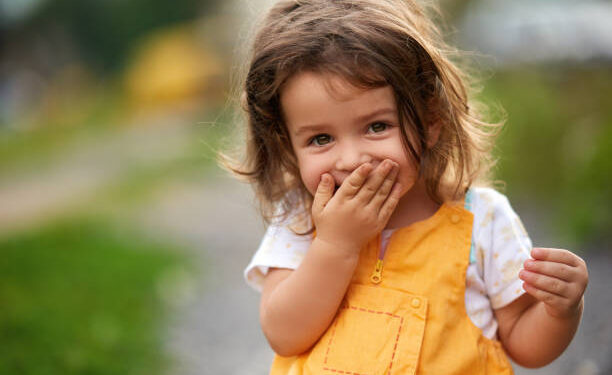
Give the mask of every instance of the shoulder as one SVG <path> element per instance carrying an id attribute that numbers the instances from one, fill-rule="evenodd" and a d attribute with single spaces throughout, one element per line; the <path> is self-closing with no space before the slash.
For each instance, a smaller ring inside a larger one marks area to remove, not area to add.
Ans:
<path id="1" fill-rule="evenodd" d="M 504 240 L 519 239 L 529 242 L 529 238 L 527 232 L 518 215 L 511 206 L 507 197 L 503 194 L 491 188 L 483 187 L 474 187 L 469 190 L 468 196 L 470 200 L 471 210 L 474 216 L 474 238 L 486 248 L 494 247 Z"/>
<path id="2" fill-rule="evenodd" d="M 492 230 L 500 225 L 510 225 L 518 229 L 523 236 L 528 236 L 517 214 L 512 207 L 507 197 L 503 194 L 491 188 L 485 187 L 471 187 L 469 193 L 469 197 L 471 201 L 471 210 L 474 215 L 475 232 L 485 228 Z"/>
<path id="3" fill-rule="evenodd" d="M 479 211 L 488 210 L 495 210 L 501 213 L 509 209 L 511 210 L 508 198 L 503 194 L 492 188 L 486 187 L 473 187 L 468 191 L 471 197 L 471 201 L 474 209 Z"/>

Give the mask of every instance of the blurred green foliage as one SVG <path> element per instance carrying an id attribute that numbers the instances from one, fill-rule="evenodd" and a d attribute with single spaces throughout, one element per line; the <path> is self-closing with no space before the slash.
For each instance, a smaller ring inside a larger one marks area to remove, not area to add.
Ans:
<path id="1" fill-rule="evenodd" d="M 32 120 L 33 126 L 21 128 L 20 125 L 12 127 L 0 125 L 0 174 L 13 165 L 29 161 L 37 162 L 59 152 L 76 139 L 95 135 L 96 133 L 107 132 L 122 125 L 123 119 L 120 118 L 122 114 L 124 97 L 117 87 L 110 85 L 111 87 L 90 92 L 76 103 L 70 113 L 63 109 L 57 111 L 53 116 L 45 113 L 37 115 L 36 119 Z"/>
<path id="2" fill-rule="evenodd" d="M 100 220 L 84 220 L 68 221 L 0 240 L 0 298 L 2 305 L 0 312 L 0 374 L 118 374 L 162 374 L 168 363 L 160 347 L 161 323 L 165 310 L 159 294 L 159 279 L 183 262 L 175 250 L 130 231 L 117 229 Z"/>
<path id="3" fill-rule="evenodd" d="M 69 36 L 76 45 L 79 52 L 89 65 L 103 71 L 113 71 L 121 67 L 134 44 L 153 30 L 190 20 L 213 9 L 219 1 L 215 0 L 135 0 L 123 1 L 91 0 L 53 0 L 45 2 L 21 25 L 15 30 L 9 30 L 16 36 L 20 36 L 47 31 L 62 33 Z"/>
<path id="4" fill-rule="evenodd" d="M 507 182 L 507 191 L 527 197 L 529 203 L 545 210 L 555 224 L 558 235 L 568 244 L 596 246 L 610 240 L 609 229 L 612 225 L 612 172 L 612 71 L 606 66 L 524 66 L 519 69 L 499 71 L 487 82 L 483 94 L 487 102 L 501 104 L 507 114 L 506 126 L 500 137 L 497 153 L 500 160 L 498 177 Z"/>

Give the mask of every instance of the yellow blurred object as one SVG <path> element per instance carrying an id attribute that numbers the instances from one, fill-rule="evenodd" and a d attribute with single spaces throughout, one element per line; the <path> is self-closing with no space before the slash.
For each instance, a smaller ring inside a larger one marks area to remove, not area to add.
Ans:
<path id="1" fill-rule="evenodd" d="M 192 101 L 203 96 L 220 95 L 208 92 L 218 88 L 220 79 L 223 75 L 223 69 L 219 57 L 204 48 L 198 41 L 193 27 L 188 25 L 158 31 L 153 34 L 139 46 L 127 66 L 125 74 L 125 85 L 131 104 L 138 109 L 150 108 L 176 104 L 185 101 Z"/>

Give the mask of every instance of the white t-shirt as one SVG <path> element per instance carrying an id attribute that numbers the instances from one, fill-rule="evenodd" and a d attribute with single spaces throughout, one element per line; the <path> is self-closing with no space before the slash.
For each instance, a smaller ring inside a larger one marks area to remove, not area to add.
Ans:
<path id="1" fill-rule="evenodd" d="M 489 338 L 496 338 L 497 324 L 492 311 L 507 305 L 524 293 L 522 281 L 517 277 L 524 261 L 529 258 L 532 244 L 518 216 L 512 209 L 506 197 L 491 188 L 472 187 L 466 196 L 466 206 L 474 215 L 470 261 L 466 274 L 465 304 L 468 315 L 474 324 L 481 329 L 484 335 Z M 270 267 L 294 269 L 299 266 L 311 243 L 312 236 L 308 235 L 301 236 L 294 233 L 283 223 L 277 223 L 269 226 L 258 249 L 244 273 L 247 283 L 260 292 L 263 279 Z"/>

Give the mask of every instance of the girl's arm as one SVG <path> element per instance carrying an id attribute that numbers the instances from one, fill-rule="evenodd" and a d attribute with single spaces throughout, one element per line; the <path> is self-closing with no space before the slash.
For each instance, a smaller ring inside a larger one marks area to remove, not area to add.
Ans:
<path id="1" fill-rule="evenodd" d="M 524 288 L 527 293 L 505 307 L 495 310 L 495 314 L 499 324 L 499 336 L 507 352 L 519 365 L 532 368 L 546 365 L 561 355 L 571 341 L 579 325 L 583 308 L 583 297 L 588 281 L 588 273 L 585 262 L 581 258 L 566 250 L 539 248 L 534 248 L 531 254 L 533 258 L 525 261 L 523 270 L 518 275 L 524 282 Z"/>
<path id="2" fill-rule="evenodd" d="M 283 269 L 272 269 L 264 280 L 260 309 L 260 317 L 262 329 L 274 351 L 283 356 L 297 355 L 309 349 L 326 330 L 336 314 L 357 265 L 361 247 L 383 229 L 399 200 L 400 186 L 395 182 L 398 168 L 396 163 L 386 159 L 371 174 L 372 166 L 367 163 L 356 169 L 343 183 L 334 195 L 334 179 L 329 175 L 323 175 L 313 201 L 312 215 L 317 234 L 299 267 L 294 271 Z"/>
<path id="3" fill-rule="evenodd" d="M 299 267 L 294 271 L 286 269 L 275 269 L 270 271 L 264 280 L 260 309 L 261 326 L 273 350 L 280 355 L 287 356 L 300 354 L 312 346 L 325 331 L 334 318 L 351 279 L 358 260 L 358 256 L 347 256 L 321 243 L 315 239 Z"/>

